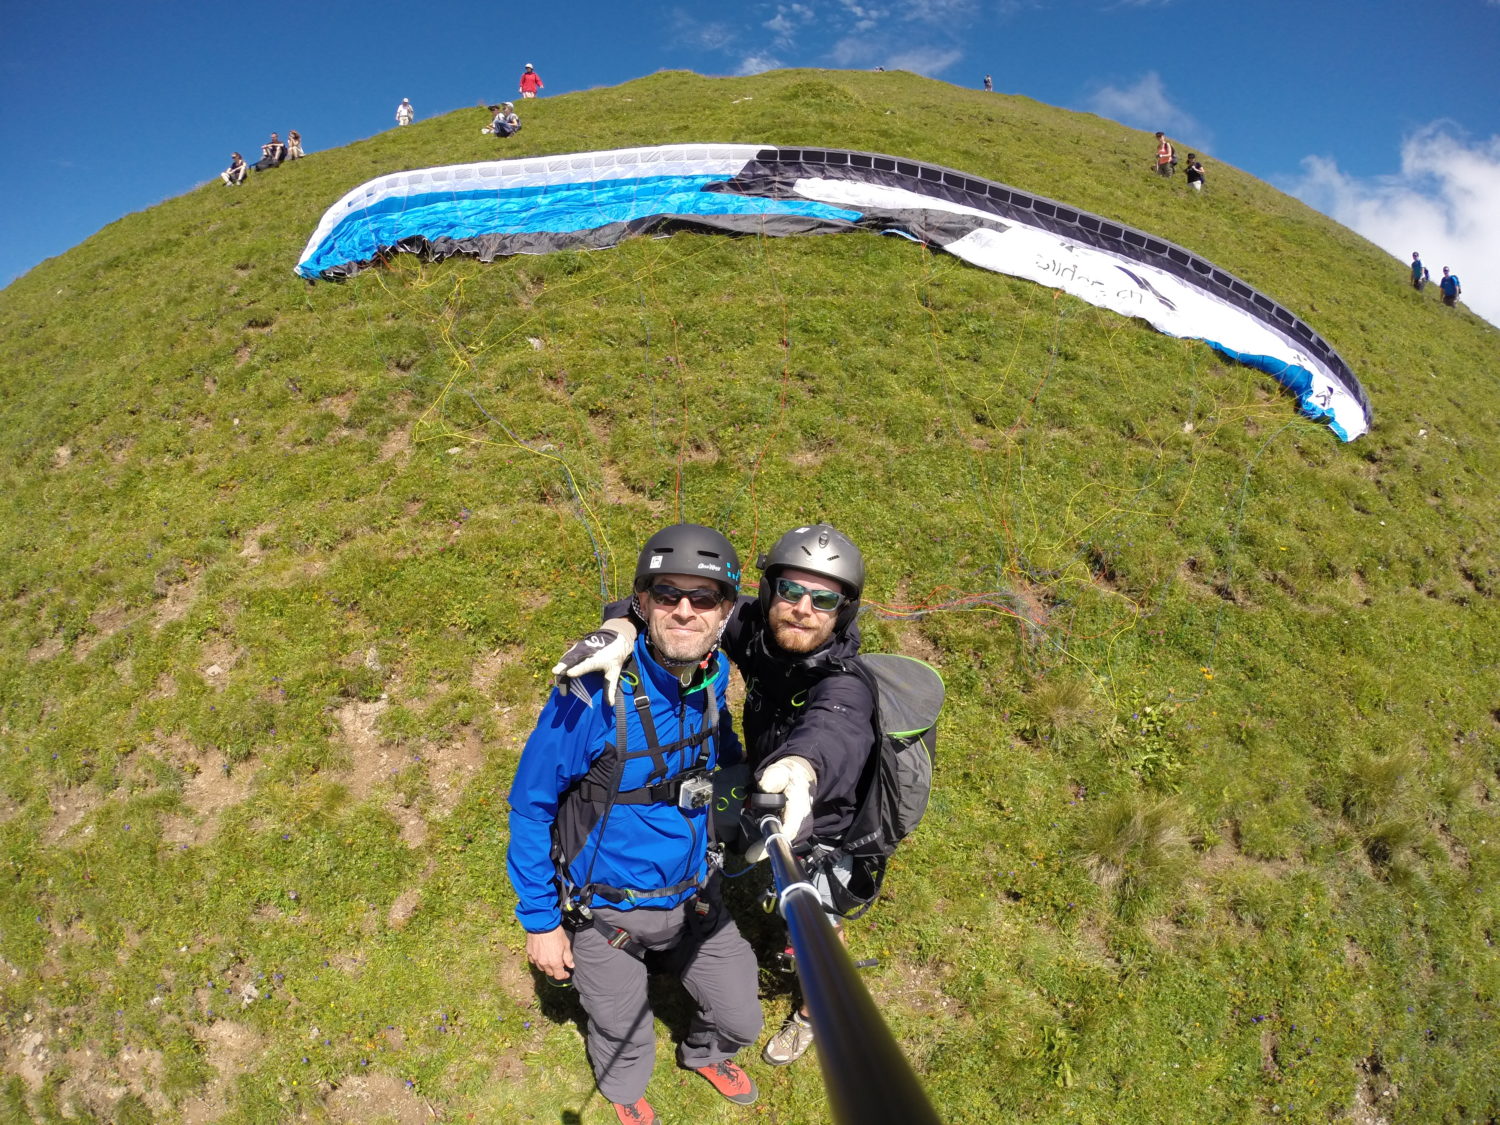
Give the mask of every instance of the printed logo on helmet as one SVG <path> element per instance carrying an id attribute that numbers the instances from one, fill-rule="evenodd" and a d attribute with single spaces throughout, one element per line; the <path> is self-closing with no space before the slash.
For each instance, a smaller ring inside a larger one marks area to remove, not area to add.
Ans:
<path id="1" fill-rule="evenodd" d="M 653 555 L 649 563 L 649 569 L 659 569 L 663 559 L 663 555 Z"/>

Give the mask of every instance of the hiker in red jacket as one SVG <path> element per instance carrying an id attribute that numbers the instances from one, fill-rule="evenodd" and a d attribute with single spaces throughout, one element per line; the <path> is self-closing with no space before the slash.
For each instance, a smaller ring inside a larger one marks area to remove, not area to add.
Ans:
<path id="1" fill-rule="evenodd" d="M 527 63 L 519 83 L 519 91 L 524 98 L 536 98 L 538 90 L 542 88 L 544 84 L 531 63 Z"/>

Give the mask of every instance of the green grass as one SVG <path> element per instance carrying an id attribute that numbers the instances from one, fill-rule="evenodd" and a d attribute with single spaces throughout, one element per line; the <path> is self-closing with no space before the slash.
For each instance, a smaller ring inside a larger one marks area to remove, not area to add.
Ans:
<path id="1" fill-rule="evenodd" d="M 851 533 L 871 563 L 868 648 L 910 652 L 940 666 L 949 687 L 932 812 L 894 861 L 885 899 L 850 931 L 855 953 L 882 959 L 865 977 L 947 1121 L 1207 1122 L 1345 1120 L 1476 1121 L 1500 1115 L 1496 1075 L 1500 622 L 1497 618 L 1500 336 L 1408 287 L 1401 263 L 1287 197 L 1219 162 L 1203 197 L 1146 174 L 1150 137 L 1095 118 L 897 74 L 790 72 L 715 81 L 677 72 L 531 104 L 510 155 L 697 140 L 805 143 L 899 153 L 1014 184 L 1161 234 L 1265 289 L 1332 341 L 1371 392 L 1376 429 L 1349 446 L 1302 418 L 1270 379 L 1054 292 L 873 235 L 767 240 L 681 235 L 592 254 L 426 265 L 406 258 L 343 285 L 305 286 L 290 270 L 324 207 L 381 171 L 493 157 L 478 109 L 435 119 L 289 165 L 231 192 L 216 182 L 115 224 L 0 292 L 0 599 L 0 1018 L 5 1048 L 0 1120 L 173 1120 L 209 1106 L 231 1121 L 357 1120 L 356 1092 L 454 1121 L 601 1121 L 570 1000 L 531 979 L 504 874 L 504 793 L 557 652 L 623 584 L 643 535 L 679 516 L 721 526 L 748 558 L 794 522 L 823 517 Z M 669 1035 L 683 1007 L 663 985 L 661 1053 L 650 1096 L 668 1121 L 743 1119 L 672 1068 Z M 768 1121 L 825 1119 L 816 1068 L 753 1068 Z M 782 1018 L 787 982 L 766 973 L 767 1020 Z M 772 940 L 745 889 L 746 929 Z"/>

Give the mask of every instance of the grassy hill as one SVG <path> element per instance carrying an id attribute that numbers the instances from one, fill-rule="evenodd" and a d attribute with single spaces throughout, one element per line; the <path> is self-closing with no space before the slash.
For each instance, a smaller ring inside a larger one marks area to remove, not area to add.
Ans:
<path id="1" fill-rule="evenodd" d="M 865 978 L 948 1122 L 1472 1122 L 1499 1115 L 1500 766 L 1500 334 L 1406 285 L 1401 262 L 1210 154 L 1204 195 L 1147 174 L 1151 138 L 1104 120 L 898 74 L 802 72 L 715 81 L 680 72 L 526 104 L 522 134 L 501 148 L 469 109 L 222 187 L 216 182 L 117 223 L 0 292 L 0 749 L 0 1119 L 54 1121 L 605 1121 L 609 1109 L 591 1088 L 572 997 L 540 987 L 525 968 L 504 870 L 506 786 L 558 652 L 627 581 L 642 536 L 679 516 L 721 526 L 748 559 L 794 523 L 823 517 L 852 534 L 872 564 L 866 646 L 926 657 L 949 683 L 933 811 L 894 861 L 886 897 L 850 934 L 855 955 L 881 958 Z M 1376 428 L 1350 446 L 1303 418 L 1271 379 L 1054 292 L 875 235 L 767 240 L 692 235 L 492 264 L 400 260 L 341 285 L 307 286 L 290 271 L 322 210 L 353 185 L 387 170 L 527 154 L 700 140 L 825 145 L 908 155 L 1035 191 L 1159 234 L 1211 259 L 1286 304 L 1338 348 L 1371 393 Z M 825 1120 L 817 1068 L 756 1064 L 762 1121 Z M 749 1120 L 673 1067 L 666 1033 L 650 1096 L 667 1122 Z M 789 982 L 766 971 L 767 1019 L 783 1016 Z M 682 1024 L 666 986 L 658 1012 Z"/>

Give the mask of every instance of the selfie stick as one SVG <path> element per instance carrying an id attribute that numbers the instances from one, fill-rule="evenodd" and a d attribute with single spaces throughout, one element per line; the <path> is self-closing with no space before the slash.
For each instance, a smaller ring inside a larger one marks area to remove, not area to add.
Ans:
<path id="1" fill-rule="evenodd" d="M 752 794 L 749 800 L 771 863 L 779 912 L 787 924 L 799 980 L 813 1027 L 821 1072 L 836 1125 L 942 1125 L 910 1065 L 881 1016 L 822 907 L 820 896 L 796 861 L 777 815 L 786 802 L 779 794 Z"/>

